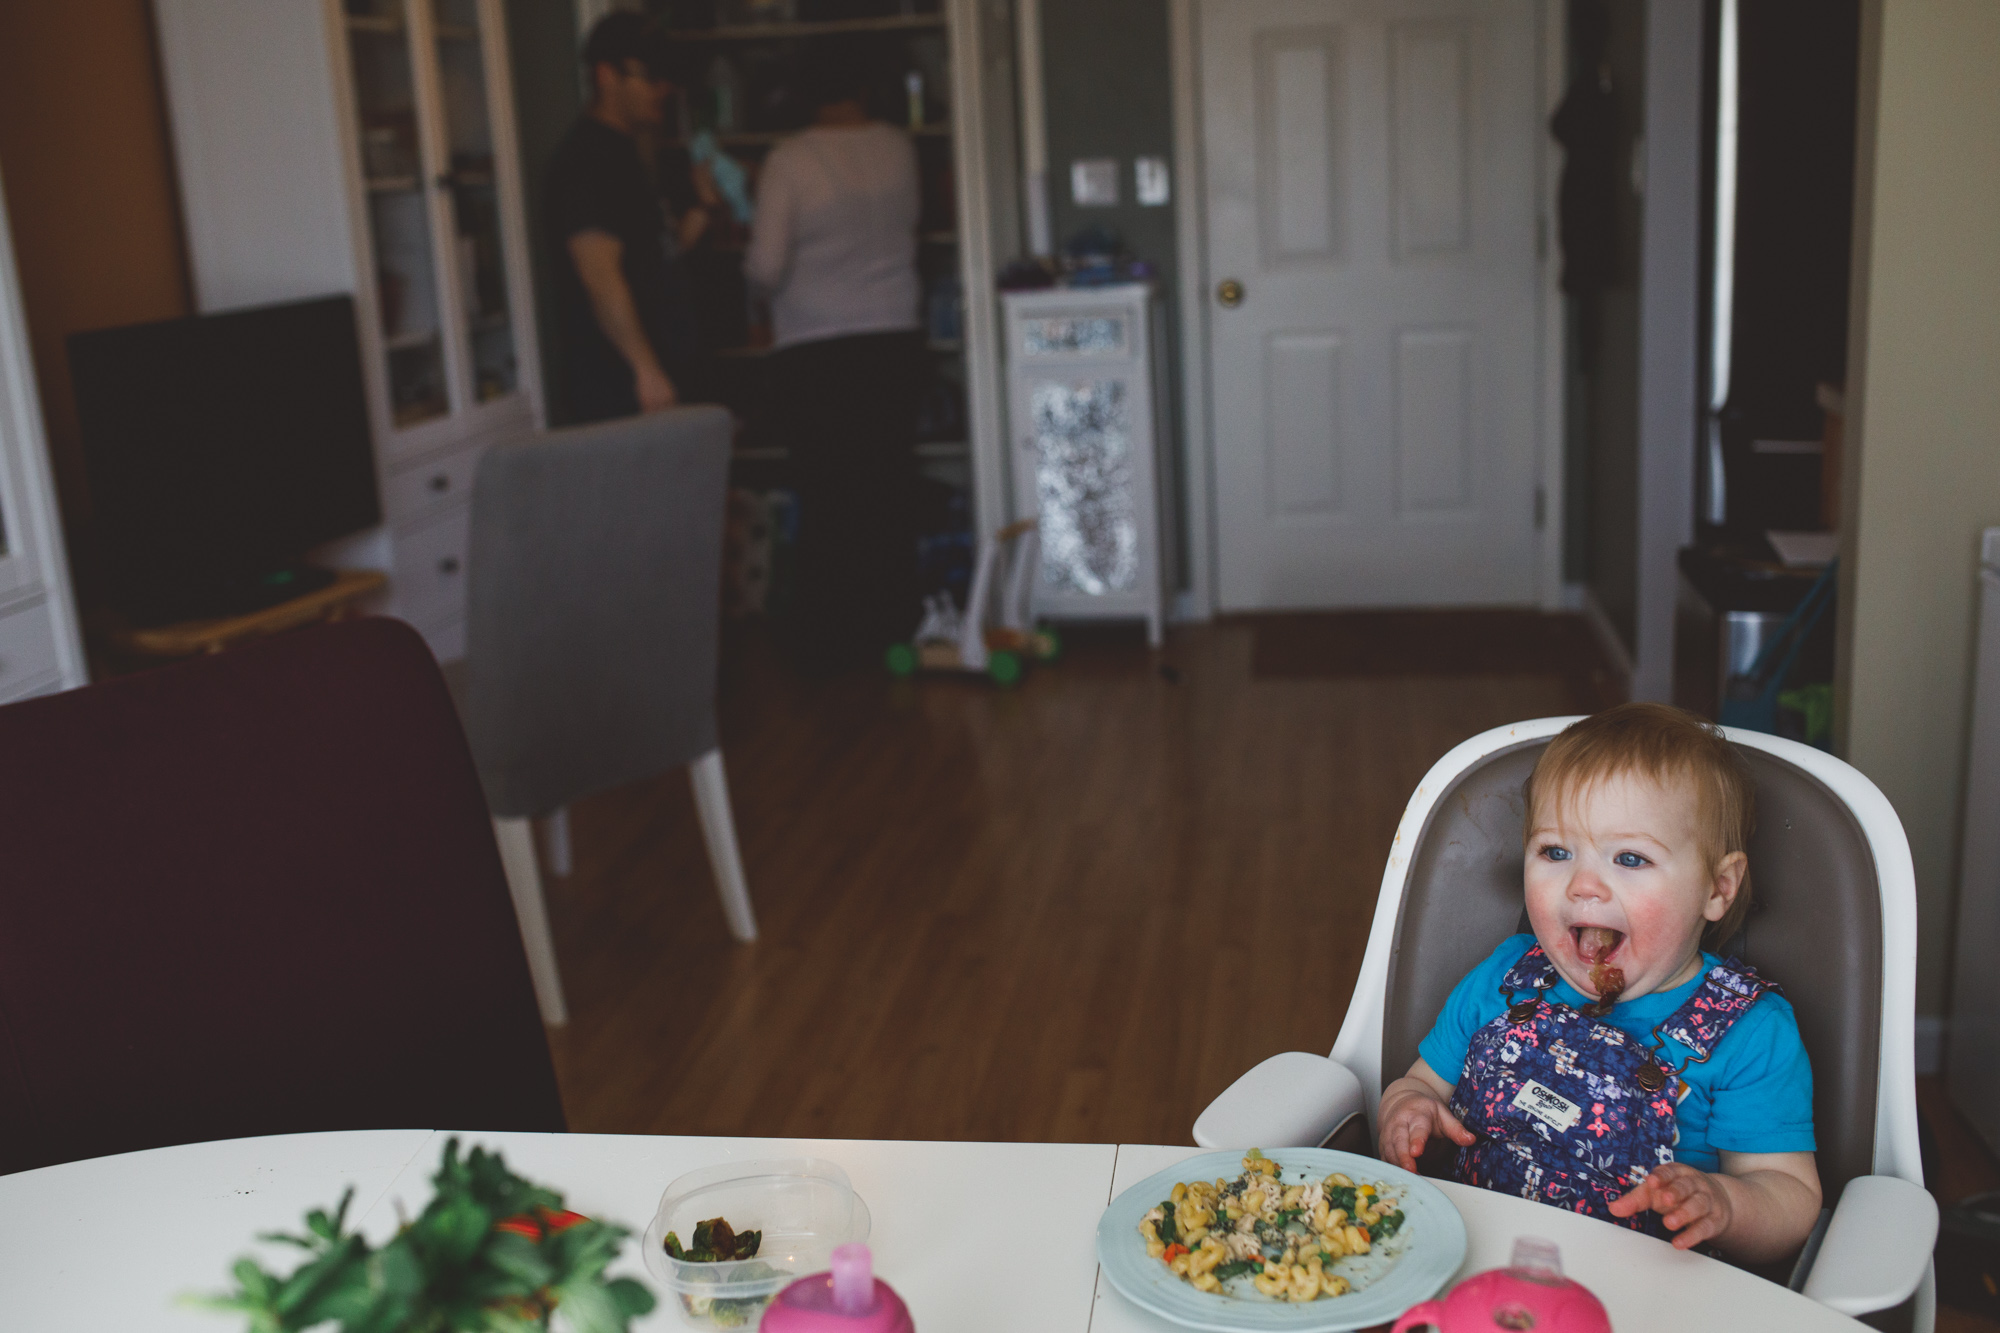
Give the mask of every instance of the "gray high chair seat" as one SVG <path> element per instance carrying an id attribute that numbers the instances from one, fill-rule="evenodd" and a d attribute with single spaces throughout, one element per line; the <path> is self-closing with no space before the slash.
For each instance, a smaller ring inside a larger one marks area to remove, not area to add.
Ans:
<path id="1" fill-rule="evenodd" d="M 717 733 L 716 707 L 723 525 L 732 418 L 722 407 L 696 406 L 527 436 L 488 448 L 477 466 L 472 501 L 466 659 L 452 673 L 468 738 L 489 803 L 545 1021 L 560 1024 L 567 1016 L 529 820 L 556 817 L 581 797 L 689 764 L 698 814 L 730 930 L 741 941 L 755 940 L 756 927 L 738 850 Z"/>
<path id="2" fill-rule="evenodd" d="M 1893 1307 L 1915 1296 L 1914 1325 L 1928 1330 L 1934 1307 L 1928 1260 L 1938 1221 L 1934 1202 L 1922 1188 L 1914 1084 L 1915 895 L 1907 840 L 1888 800 L 1859 771 L 1823 752 L 1772 736 L 1729 730 L 1756 782 L 1757 822 L 1748 850 L 1754 904 L 1742 930 L 1717 953 L 1738 956 L 1778 984 L 1792 1005 L 1812 1064 L 1817 1165 L 1829 1209 L 1799 1260 L 1792 1285 L 1850 1316 Z M 1575 718 L 1552 718 L 1495 729 L 1463 743 L 1435 765 L 1410 799 L 1385 873 L 1360 977 L 1331 1059 L 1297 1052 L 1275 1056 L 1244 1075 L 1202 1113 L 1193 1136 L 1208 1147 L 1312 1146 L 1365 1123 L 1371 1152 L 1381 1088 L 1408 1071 L 1452 988 L 1505 937 L 1523 930 L 1525 782 L 1545 745 Z"/>

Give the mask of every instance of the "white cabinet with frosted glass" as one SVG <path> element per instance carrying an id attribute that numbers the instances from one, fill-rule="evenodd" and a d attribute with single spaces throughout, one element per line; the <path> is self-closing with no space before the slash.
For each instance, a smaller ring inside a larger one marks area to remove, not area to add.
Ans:
<path id="1" fill-rule="evenodd" d="M 1165 349 L 1162 304 L 1150 283 L 1010 293 L 1003 295 L 1015 513 L 1039 518 L 1041 561 L 1033 599 L 1035 614 L 1064 619 L 1105 618 L 1144 619 L 1152 645 L 1160 645 L 1173 566 L 1164 507 L 1167 494 L 1163 440 L 1170 421 L 1159 360 Z"/>
<path id="2" fill-rule="evenodd" d="M 486 444 L 532 425 L 541 415 L 521 177 L 513 124 L 501 0 L 155 0 L 197 304 L 207 312 L 346 291 L 356 300 L 387 525 L 320 554 L 329 563 L 386 569 L 391 578 L 387 611 L 415 622 L 441 656 L 455 656 L 462 641 L 467 500 L 473 461 Z"/>

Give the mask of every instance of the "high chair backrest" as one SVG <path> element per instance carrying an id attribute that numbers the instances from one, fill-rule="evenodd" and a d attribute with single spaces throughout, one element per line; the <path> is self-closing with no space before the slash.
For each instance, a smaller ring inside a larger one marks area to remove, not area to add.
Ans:
<path id="1" fill-rule="evenodd" d="M 1743 930 L 1717 953 L 1738 956 L 1778 983 L 1793 1006 L 1812 1063 L 1818 1164 L 1829 1200 L 1854 1176 L 1882 1172 L 1921 1183 L 1914 1103 L 1915 899 L 1907 840 L 1886 798 L 1859 771 L 1823 752 L 1766 734 L 1730 731 L 1756 781 L 1757 825 L 1748 849 L 1754 906 Z M 1552 718 L 1495 729 L 1463 743 L 1436 764 L 1410 800 L 1389 859 L 1361 975 L 1333 1056 L 1357 1073 L 1373 1104 L 1383 1083 L 1405 1072 L 1453 986 L 1506 936 L 1526 928 L 1522 896 L 1524 784 L 1547 741 L 1574 718 Z"/>

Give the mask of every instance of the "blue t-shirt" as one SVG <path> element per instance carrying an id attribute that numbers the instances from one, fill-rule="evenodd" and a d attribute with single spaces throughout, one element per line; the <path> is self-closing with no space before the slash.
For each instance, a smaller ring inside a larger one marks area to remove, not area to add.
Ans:
<path id="1" fill-rule="evenodd" d="M 1686 1065 L 1679 1077 L 1688 1089 L 1677 1105 L 1675 1159 L 1709 1173 L 1720 1170 L 1718 1152 L 1772 1153 L 1814 1150 L 1811 1070 L 1790 1003 L 1768 991 L 1739 1018 L 1718 1044 L 1710 1061 Z M 1472 1035 L 1506 1010 L 1499 986 L 1508 971 L 1536 942 L 1530 933 L 1510 937 L 1457 984 L 1418 1053 L 1442 1079 L 1454 1083 L 1462 1073 Z M 1615 1005 L 1604 1021 L 1652 1045 L 1652 1028 L 1683 1005 L 1702 982 L 1699 975 L 1681 986 Z M 1580 1008 L 1592 1001 L 1561 979 L 1546 997 L 1554 1003 Z M 1664 1058 L 1671 1066 L 1687 1059 L 1693 1052 L 1668 1036 Z M 1722 960 L 1705 952 L 1703 973 Z"/>

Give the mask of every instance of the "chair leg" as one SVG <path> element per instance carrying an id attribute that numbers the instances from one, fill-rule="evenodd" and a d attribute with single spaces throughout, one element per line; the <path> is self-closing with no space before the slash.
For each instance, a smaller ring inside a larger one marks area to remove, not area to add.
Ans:
<path id="1" fill-rule="evenodd" d="M 558 878 L 568 878 L 573 870 L 573 850 L 568 807 L 564 806 L 542 820 L 541 829 L 550 872 Z"/>
<path id="2" fill-rule="evenodd" d="M 566 1024 L 567 1014 L 541 882 L 540 871 L 529 819 L 495 819 L 493 825 L 530 968 L 535 992 L 544 1022 L 553 1025 Z"/>
<path id="3" fill-rule="evenodd" d="M 753 942 L 757 937 L 757 927 L 738 848 L 721 750 L 713 749 L 690 763 L 690 777 L 699 817 L 712 868 L 731 933 L 741 942 Z"/>

